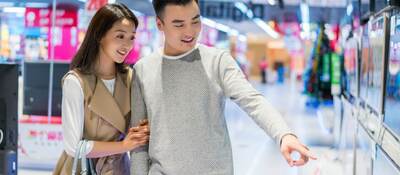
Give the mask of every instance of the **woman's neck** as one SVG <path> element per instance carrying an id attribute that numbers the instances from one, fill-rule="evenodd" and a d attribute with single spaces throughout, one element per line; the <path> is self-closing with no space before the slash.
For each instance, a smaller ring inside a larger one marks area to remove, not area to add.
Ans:
<path id="1" fill-rule="evenodd" d="M 99 59 L 98 63 L 96 67 L 96 71 L 97 75 L 103 79 L 111 79 L 115 78 L 116 72 L 116 67 L 114 62 L 104 54 L 100 53 Z"/>

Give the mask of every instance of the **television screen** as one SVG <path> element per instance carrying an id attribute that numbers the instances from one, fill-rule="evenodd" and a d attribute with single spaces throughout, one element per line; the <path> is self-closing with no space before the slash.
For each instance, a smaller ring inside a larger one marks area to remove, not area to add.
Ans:
<path id="1" fill-rule="evenodd" d="M 375 12 L 378 12 L 387 6 L 388 6 L 388 0 L 375 0 Z"/>
<path id="2" fill-rule="evenodd" d="M 362 0 L 361 3 L 360 9 L 361 15 L 362 16 L 363 16 L 370 12 L 370 4 L 369 0 Z"/>
<path id="3" fill-rule="evenodd" d="M 358 60 L 358 45 L 357 38 L 353 37 L 348 39 L 345 45 L 344 52 L 344 62 L 345 84 L 344 91 L 350 94 L 355 97 L 357 97 L 358 93 L 358 80 L 357 76 L 358 70 L 357 72 Z"/>
<path id="4" fill-rule="evenodd" d="M 386 33 L 385 31 L 387 23 L 387 19 L 384 15 L 380 15 L 372 21 L 371 26 L 369 33 L 370 48 L 370 61 L 368 67 L 368 92 L 367 103 L 373 110 L 379 114 L 383 112 L 382 108 L 383 100 L 383 89 L 384 75 L 383 68 L 384 70 L 385 50 L 385 37 Z"/>
<path id="5" fill-rule="evenodd" d="M 391 22 L 390 36 L 389 51 L 388 68 L 386 74 L 387 74 L 386 89 L 385 102 L 384 119 L 384 123 L 398 136 L 400 136 L 400 13 L 393 15 L 390 20 Z"/>
<path id="6" fill-rule="evenodd" d="M 48 96 L 49 92 L 50 62 L 25 62 L 24 69 L 24 104 L 23 113 L 27 115 L 31 115 L 48 116 Z M 62 97 L 61 80 L 64 75 L 68 72 L 69 68 L 69 64 L 65 63 L 54 63 L 53 83 L 52 102 L 52 112 L 51 116 L 61 116 L 61 103 Z"/>
<path id="7" fill-rule="evenodd" d="M 359 96 L 361 101 L 365 102 L 367 100 L 368 78 L 368 73 L 370 58 L 369 54 L 370 46 L 369 38 L 368 33 L 369 32 L 368 27 L 368 23 L 362 26 L 361 45 L 361 52 L 360 71 L 360 92 Z"/>

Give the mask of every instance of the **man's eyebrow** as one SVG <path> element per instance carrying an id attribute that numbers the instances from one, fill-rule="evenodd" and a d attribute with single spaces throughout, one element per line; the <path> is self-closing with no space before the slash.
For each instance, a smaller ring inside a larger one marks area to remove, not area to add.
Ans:
<path id="1" fill-rule="evenodd" d="M 192 20 L 196 20 L 196 19 L 200 18 L 200 14 L 196 15 L 196 16 L 192 18 Z"/>
<path id="2" fill-rule="evenodd" d="M 176 19 L 171 22 L 173 23 L 183 23 L 184 21 L 185 20 Z M 200 18 L 200 14 L 196 15 L 196 16 L 192 18 L 192 20 L 196 20 L 196 19 Z"/>
<path id="3" fill-rule="evenodd" d="M 173 23 L 183 23 L 185 21 L 183 20 L 176 19 L 171 22 Z"/>

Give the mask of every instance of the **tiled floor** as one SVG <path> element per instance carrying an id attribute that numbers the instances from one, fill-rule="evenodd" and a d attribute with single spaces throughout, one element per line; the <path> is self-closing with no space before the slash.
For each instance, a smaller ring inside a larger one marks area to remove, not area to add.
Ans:
<path id="1" fill-rule="evenodd" d="M 300 93 L 301 89 L 301 85 L 297 83 L 289 83 L 278 85 L 274 84 L 262 85 L 254 82 L 254 86 L 263 93 L 266 97 L 284 116 L 289 125 L 295 132 L 303 142 L 312 148 L 311 150 L 315 152 L 320 160 L 310 162 L 308 165 L 302 168 L 290 168 L 281 155 L 276 144 L 234 103 L 230 101 L 227 102 L 226 111 L 226 117 L 231 138 L 234 160 L 235 174 L 240 175 L 294 175 L 298 174 L 311 175 L 320 175 L 341 174 L 341 167 L 339 163 L 334 161 L 337 155 L 330 147 L 332 147 L 333 140 L 332 136 L 323 130 L 317 116 L 316 110 L 309 109 L 305 108 L 305 97 Z M 18 174 L 25 175 L 46 175 L 51 173 L 46 171 L 20 170 Z"/>

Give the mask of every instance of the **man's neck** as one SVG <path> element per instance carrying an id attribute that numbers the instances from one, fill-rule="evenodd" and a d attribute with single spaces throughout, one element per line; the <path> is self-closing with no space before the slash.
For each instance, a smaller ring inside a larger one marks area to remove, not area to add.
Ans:
<path id="1" fill-rule="evenodd" d="M 178 59 L 183 57 L 189 54 L 195 50 L 197 47 L 198 49 L 198 45 L 197 43 L 194 47 L 189 50 L 188 50 L 184 52 L 174 52 L 168 51 L 169 49 L 165 46 L 163 49 L 162 55 L 167 58 L 174 59 Z"/>

